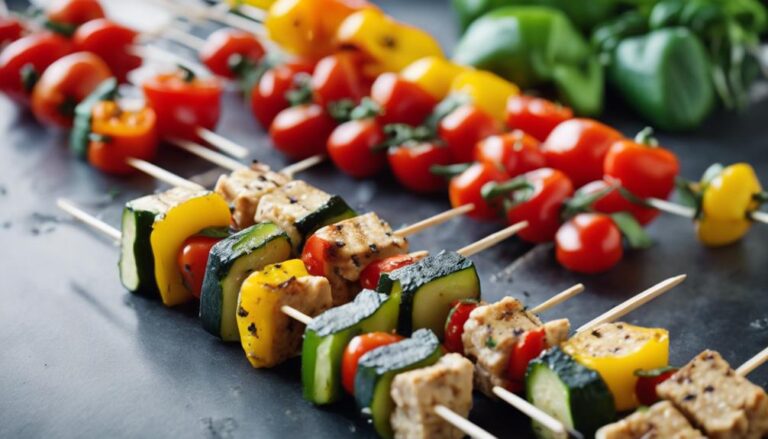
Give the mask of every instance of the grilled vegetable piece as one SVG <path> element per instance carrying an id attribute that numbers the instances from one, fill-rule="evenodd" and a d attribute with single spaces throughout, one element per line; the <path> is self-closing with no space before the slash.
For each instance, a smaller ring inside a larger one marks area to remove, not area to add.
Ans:
<path id="1" fill-rule="evenodd" d="M 118 92 L 118 83 L 116 78 L 112 77 L 102 82 L 88 97 L 75 107 L 75 113 L 72 130 L 70 134 L 70 149 L 75 153 L 77 157 L 86 158 L 92 130 L 93 108 L 100 102 L 105 101 L 114 100 Z"/>
<path id="2" fill-rule="evenodd" d="M 119 264 L 122 282 L 130 291 L 152 296 L 157 292 L 166 306 L 172 306 L 185 302 L 193 297 L 191 293 L 183 284 L 182 276 L 177 267 L 177 256 L 185 239 L 203 229 L 213 227 L 225 227 L 229 225 L 231 218 L 227 204 L 219 195 L 212 192 L 175 188 L 162 193 L 143 197 L 126 204 L 122 219 L 121 258 Z"/>
<path id="3" fill-rule="evenodd" d="M 567 427 L 580 432 L 586 437 L 591 437 L 599 427 L 613 421 L 615 414 L 613 398 L 609 389 L 598 373 L 578 363 L 571 357 L 558 348 L 553 348 L 531 362 L 526 377 L 526 392 L 528 401 L 560 421 Z M 551 438 L 558 437 L 545 427 L 534 421 L 533 428 L 539 438 Z"/>
<path id="4" fill-rule="evenodd" d="M 646 409 L 642 408 L 623 420 L 607 425 L 599 429 L 596 434 L 596 439 L 638 439 L 657 438 L 680 439 L 706 439 L 703 435 L 690 424 L 683 414 L 678 411 L 669 401 L 663 401 L 655 404 Z"/>
<path id="5" fill-rule="evenodd" d="M 443 353 L 438 339 L 434 333 L 428 329 L 421 329 L 413 333 L 411 337 L 400 342 L 378 348 L 365 354 L 360 360 L 355 381 L 355 396 L 358 406 L 364 415 L 371 417 L 376 432 L 383 438 L 392 438 L 393 434 L 390 418 L 394 407 L 394 402 L 391 395 L 391 384 L 397 374 L 411 370 L 431 365 L 437 362 Z"/>
<path id="6" fill-rule="evenodd" d="M 291 180 L 287 175 L 271 171 L 267 165 L 255 163 L 250 168 L 237 169 L 228 175 L 224 174 L 218 180 L 215 187 L 215 192 L 221 194 L 233 208 L 233 222 L 239 230 L 255 224 L 255 215 L 259 202 L 263 196 L 286 184 Z"/>
<path id="7" fill-rule="evenodd" d="M 708 437 L 714 439 L 747 438 L 755 439 L 767 437 L 768 433 L 768 396 L 764 390 L 736 373 L 717 352 L 707 350 L 701 353 L 666 381 L 657 387 L 657 392 L 663 399 L 668 400 Z"/>
<path id="8" fill-rule="evenodd" d="M 445 321 L 453 303 L 460 299 L 480 299 L 480 281 L 475 267 L 472 261 L 454 252 L 443 251 L 437 254 L 428 256 L 414 264 L 399 269 L 381 276 L 378 289 L 381 293 L 390 294 L 400 302 L 398 333 L 407 336 L 417 329 L 426 328 L 432 330 L 441 340 L 443 336 Z"/>
<path id="9" fill-rule="evenodd" d="M 344 349 L 351 339 L 357 334 L 381 331 L 390 332 L 396 328 L 398 308 L 398 303 L 392 297 L 369 290 L 364 290 L 350 303 L 329 310 L 316 317 L 306 328 L 302 350 L 302 383 L 304 398 L 315 404 L 329 404 L 339 399 L 341 395 L 341 362 Z"/>
<path id="10" fill-rule="evenodd" d="M 260 200 L 255 217 L 256 221 L 272 221 L 287 233 L 292 243 L 294 254 L 298 255 L 304 243 L 304 239 L 321 227 L 358 215 L 355 211 L 351 209 L 341 197 L 328 194 L 300 180 L 294 180 L 264 195 Z"/>
<path id="11" fill-rule="evenodd" d="M 283 313 L 280 308 L 285 305 L 290 306 L 310 316 L 316 316 L 331 307 L 331 290 L 327 279 L 309 275 L 303 263 L 298 258 L 284 262 L 273 264 L 251 274 L 243 283 L 238 300 L 237 315 L 237 324 L 243 349 L 251 365 L 256 368 L 272 367 L 298 354 L 301 347 L 304 325 Z"/>
<path id="12" fill-rule="evenodd" d="M 668 365 L 669 353 L 669 338 L 667 330 L 654 328 L 645 328 L 619 322 L 603 324 L 590 331 L 585 331 L 574 336 L 563 345 L 563 350 L 583 365 L 598 372 L 612 391 L 617 411 L 629 410 L 638 406 L 635 390 L 637 378 L 634 371 L 660 368 Z"/>
<path id="13" fill-rule="evenodd" d="M 552 321 L 545 324 L 535 315 L 526 310 L 520 301 L 511 297 L 506 297 L 496 303 L 479 306 L 469 314 L 469 318 L 464 324 L 462 339 L 465 354 L 476 364 L 475 382 L 478 389 L 490 397 L 494 397 L 492 387 L 499 386 L 512 390 L 520 390 L 520 383 L 514 383 L 509 375 L 510 356 L 523 335 L 528 331 L 544 328 L 547 346 L 558 346 L 567 338 L 570 327 L 569 321 L 565 319 Z"/>
<path id="14" fill-rule="evenodd" d="M 289 238 L 275 223 L 263 222 L 249 227 L 219 242 L 213 247 L 209 256 L 200 299 L 200 319 L 205 330 L 225 341 L 235 342 L 240 339 L 236 321 L 236 306 L 242 283 L 253 271 L 259 270 L 269 264 L 280 262 L 290 258 L 291 248 Z"/>
<path id="15" fill-rule="evenodd" d="M 395 437 L 406 438 L 450 438 L 461 439 L 466 435 L 436 414 L 434 408 L 439 404 L 447 407 L 463 417 L 467 418 L 472 407 L 472 386 L 473 364 L 461 355 L 453 353 L 445 355 L 434 365 L 400 374 L 395 377 L 392 383 L 391 395 L 396 407 L 391 419 Z"/>

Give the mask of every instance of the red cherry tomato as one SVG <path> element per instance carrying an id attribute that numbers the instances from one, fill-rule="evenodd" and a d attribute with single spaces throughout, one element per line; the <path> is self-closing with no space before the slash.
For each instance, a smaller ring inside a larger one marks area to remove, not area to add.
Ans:
<path id="1" fill-rule="evenodd" d="M 620 212 L 627 212 L 633 215 L 638 222 L 642 225 L 648 224 L 658 215 L 659 211 L 655 209 L 644 207 L 638 204 L 633 203 L 622 195 L 620 190 L 615 186 L 619 183 L 614 184 L 604 180 L 598 180 L 587 184 L 582 187 L 577 191 L 577 195 L 586 195 L 602 193 L 603 195 L 594 202 L 591 207 L 596 212 L 608 214 Z"/>
<path id="2" fill-rule="evenodd" d="M 629 140 L 622 140 L 614 143 L 609 149 L 604 162 L 604 174 L 617 181 L 634 195 L 643 198 L 652 197 L 666 199 L 675 187 L 675 180 L 679 172 L 679 163 L 677 157 L 670 151 L 661 147 L 648 145 Z"/>
<path id="3" fill-rule="evenodd" d="M 537 357 L 547 348 L 545 328 L 537 328 L 526 332 L 522 335 L 514 346 L 510 354 L 507 372 L 508 379 L 513 382 L 511 391 L 522 391 L 525 379 L 525 375 L 527 371 L 529 362 Z"/>
<path id="4" fill-rule="evenodd" d="M 115 101 L 103 101 L 95 105 L 92 114 L 91 133 L 100 136 L 90 141 L 87 154 L 89 163 L 98 169 L 108 173 L 119 174 L 129 174 L 135 170 L 126 163 L 128 157 L 146 160 L 152 160 L 155 156 L 158 143 L 156 128 L 156 116 L 152 108 L 144 108 L 138 111 L 126 111 L 121 109 Z"/>
<path id="5" fill-rule="evenodd" d="M 530 242 L 539 243 L 551 241 L 561 223 L 560 215 L 564 202 L 574 193 L 573 185 L 566 175 L 560 171 L 549 168 L 542 168 L 524 174 L 518 178 L 530 185 L 530 189 L 525 189 L 515 192 L 512 196 L 513 205 L 507 211 L 507 220 L 510 225 L 523 221 L 528 221 L 529 225 L 517 234 L 523 239 Z"/>
<path id="6" fill-rule="evenodd" d="M 386 163 L 386 154 L 384 150 L 373 150 L 380 146 L 387 139 L 383 129 L 375 119 L 365 119 L 363 120 L 351 120 L 340 125 L 335 128 L 328 139 L 327 150 L 331 159 L 338 168 L 349 175 L 356 178 L 363 178 L 375 175 L 381 171 Z"/>
<path id="7" fill-rule="evenodd" d="M 404 80 L 394 73 L 385 73 L 378 76 L 371 87 L 371 99 L 381 106 L 382 110 L 380 121 L 383 125 L 394 123 L 403 123 L 415 126 L 420 125 L 432 111 L 437 102 L 433 96 L 421 88 L 418 84 Z"/>
<path id="8" fill-rule="evenodd" d="M 178 268 L 181 272 L 184 284 L 192 293 L 195 298 L 199 299 L 201 294 L 203 282 L 209 255 L 213 246 L 223 239 L 199 235 L 194 235 L 184 241 L 177 259 Z"/>
<path id="9" fill-rule="evenodd" d="M 46 14 L 48 21 L 61 26 L 70 27 L 73 32 L 76 27 L 89 21 L 105 17 L 106 16 L 98 0 L 53 0 L 47 8 Z"/>
<path id="10" fill-rule="evenodd" d="M 382 273 L 388 273 L 400 268 L 410 265 L 418 261 L 412 255 L 405 254 L 391 257 L 372 262 L 361 272 L 360 278 L 361 286 L 365 289 L 375 290 L 377 287 Z"/>
<path id="11" fill-rule="evenodd" d="M 438 191 L 446 185 L 445 179 L 430 172 L 433 165 L 448 165 L 451 161 L 451 155 L 447 148 L 437 145 L 433 142 L 422 142 L 414 145 L 406 145 L 390 149 L 388 155 L 388 160 L 393 173 L 399 182 L 407 188 L 416 192 L 426 193 Z"/>
<path id="12" fill-rule="evenodd" d="M 108 67 L 99 57 L 87 52 L 78 52 L 66 56 L 56 61 L 47 68 L 34 87 L 31 102 L 32 111 L 40 122 L 61 127 L 71 127 L 73 122 L 74 110 L 77 105 L 95 90 L 97 86 L 112 75 Z"/>
<path id="13" fill-rule="evenodd" d="M 444 344 L 445 348 L 448 352 L 464 354 L 464 345 L 462 340 L 462 336 L 464 331 L 464 325 L 469 318 L 471 312 L 479 306 L 479 302 L 473 299 L 467 299 L 454 302 L 447 317 L 445 327 L 445 337 Z"/>
<path id="14" fill-rule="evenodd" d="M 438 136 L 443 140 L 450 151 L 455 163 L 464 163 L 473 161 L 476 144 L 487 137 L 501 132 L 501 128 L 498 122 L 491 116 L 474 105 L 462 105 L 441 119 L 438 125 Z"/>
<path id="15" fill-rule="evenodd" d="M 320 106 L 316 104 L 305 104 L 287 108 L 276 115 L 270 127 L 269 133 L 275 148 L 294 160 L 302 159 L 325 152 L 328 139 L 336 125 L 335 120 Z"/>
<path id="16" fill-rule="evenodd" d="M 328 253 L 331 249 L 333 245 L 329 242 L 313 234 L 307 240 L 303 248 L 301 258 L 305 265 L 309 274 L 316 276 L 326 276 L 326 267 L 328 260 Z"/>
<path id="17" fill-rule="evenodd" d="M 57 60 L 72 52 L 71 43 L 66 39 L 56 34 L 48 32 L 44 32 L 23 37 L 5 47 L 0 54 L 0 90 L 18 103 L 28 103 L 35 84 L 47 67 Z"/>
<path id="18" fill-rule="evenodd" d="M 657 386 L 671 377 L 677 370 L 677 368 L 671 367 L 666 367 L 660 369 L 648 371 L 637 371 L 636 374 L 638 378 L 635 387 L 635 393 L 641 405 L 650 406 L 654 404 L 660 400 L 656 390 Z"/>
<path id="19" fill-rule="evenodd" d="M 312 76 L 311 85 L 314 95 L 315 102 L 324 107 L 333 102 L 347 99 L 356 103 L 369 94 L 370 88 L 370 83 L 362 73 L 362 60 L 359 53 L 348 51 L 342 51 L 325 57 L 318 61 Z"/>
<path id="20" fill-rule="evenodd" d="M 505 170 L 509 177 L 514 177 L 533 170 L 545 167 L 546 163 L 543 153 L 539 150 L 540 144 L 538 140 L 520 130 L 516 130 L 509 133 L 491 136 L 477 143 L 475 150 L 475 160 L 484 163 L 500 167 Z"/>
<path id="21" fill-rule="evenodd" d="M 599 179 L 603 176 L 603 164 L 605 156 L 613 143 L 623 137 L 619 132 L 608 126 L 594 120 L 577 118 L 563 122 L 554 129 L 543 144 L 542 149 L 547 161 L 547 166 L 560 170 L 569 176 L 575 187 L 580 187 L 589 182 Z"/>
<path id="22" fill-rule="evenodd" d="M 581 273 L 592 274 L 603 272 L 615 266 L 621 259 L 623 255 L 622 235 L 618 228 L 609 216 L 597 213 L 581 213 L 564 223 L 556 233 L 556 257 L 559 263 L 569 270 Z"/>
<path id="23" fill-rule="evenodd" d="M 573 113 L 571 109 L 545 99 L 529 96 L 520 95 L 513 96 L 508 100 L 506 110 L 506 121 L 508 126 L 513 129 L 519 129 L 539 140 L 543 142 L 557 125 L 569 119 L 573 118 Z"/>
<path id="24" fill-rule="evenodd" d="M 133 30 L 104 19 L 97 19 L 88 22 L 79 27 L 73 36 L 73 41 L 77 50 L 90 52 L 98 56 L 106 62 L 112 72 L 121 83 L 126 81 L 128 72 L 137 68 L 142 64 L 142 59 L 129 51 L 133 45 L 138 34 Z"/>
<path id="25" fill-rule="evenodd" d="M 449 197 L 452 208 L 458 207 L 472 203 L 475 208 L 466 215 L 477 219 L 486 220 L 492 220 L 499 217 L 499 211 L 497 203 L 490 203 L 482 197 L 481 190 L 484 185 L 490 182 L 502 182 L 509 178 L 507 174 L 497 166 L 484 163 L 474 163 L 462 173 L 452 178 L 449 184 Z"/>
<path id="26" fill-rule="evenodd" d="M 344 351 L 342 359 L 342 384 L 344 388 L 350 395 L 354 395 L 354 386 L 359 360 L 364 354 L 377 348 L 395 343 L 402 340 L 403 336 L 382 332 L 374 332 L 356 336 L 351 340 Z"/>
<path id="27" fill-rule="evenodd" d="M 21 38 L 24 28 L 23 24 L 18 20 L 12 17 L 0 17 L 0 49 L 6 45 Z"/>
<path id="28" fill-rule="evenodd" d="M 265 53 L 265 49 L 255 36 L 245 31 L 229 28 L 222 28 L 209 35 L 198 54 L 200 59 L 214 74 L 231 79 L 239 75 L 233 69 L 234 63 L 245 61 L 255 64 L 261 61 Z"/>
<path id="29" fill-rule="evenodd" d="M 290 91 L 294 85 L 296 74 L 310 74 L 312 70 L 311 64 L 297 63 L 289 63 L 276 66 L 266 71 L 252 89 L 250 94 L 251 108 L 254 115 L 264 129 L 269 127 L 277 114 L 291 105 L 285 96 Z"/>
<path id="30" fill-rule="evenodd" d="M 196 77 L 188 72 L 180 70 L 169 74 L 161 74 L 151 78 L 143 83 L 142 87 L 149 106 L 155 110 L 158 118 L 158 131 L 162 139 L 171 137 L 198 141 L 197 128 L 214 129 L 219 119 L 221 112 L 221 98 L 222 90 L 220 84 L 213 78 L 202 78 Z"/>

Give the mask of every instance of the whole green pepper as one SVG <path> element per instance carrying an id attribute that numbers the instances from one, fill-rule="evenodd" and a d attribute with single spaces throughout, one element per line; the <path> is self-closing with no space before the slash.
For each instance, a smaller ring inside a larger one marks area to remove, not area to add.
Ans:
<path id="1" fill-rule="evenodd" d="M 462 30 L 466 29 L 474 20 L 491 11 L 506 6 L 545 6 L 562 10 L 581 30 L 590 30 L 595 26 L 615 14 L 619 6 L 619 0 L 590 0 L 586 1 L 566 0 L 453 0 L 453 4 L 461 26 Z"/>
<path id="2" fill-rule="evenodd" d="M 711 67 L 707 52 L 700 40 L 689 29 L 676 27 L 657 30 L 646 35 L 627 38 L 620 42 L 614 52 L 608 68 L 608 79 L 620 92 L 628 104 L 656 127 L 671 131 L 677 131 L 695 128 L 710 114 L 715 102 L 715 94 L 711 77 Z"/>
<path id="3" fill-rule="evenodd" d="M 454 60 L 458 63 L 492 71 L 524 88 L 553 83 L 561 98 L 578 113 L 584 115 L 596 115 L 602 110 L 604 84 L 602 67 L 591 47 L 563 12 L 553 8 L 534 6 L 518 6 L 498 9 L 483 16 L 470 26 L 456 48 Z"/>

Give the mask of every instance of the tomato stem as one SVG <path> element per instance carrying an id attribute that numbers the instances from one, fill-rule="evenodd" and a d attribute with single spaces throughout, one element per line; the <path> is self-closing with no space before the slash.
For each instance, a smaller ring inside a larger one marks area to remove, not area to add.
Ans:
<path id="1" fill-rule="evenodd" d="M 487 183 L 482 187 L 481 192 L 482 197 L 487 200 L 491 200 L 500 196 L 506 195 L 523 189 L 532 189 L 534 185 L 522 178 L 516 178 L 503 183 L 491 182 Z"/>
<path id="2" fill-rule="evenodd" d="M 658 147 L 659 143 L 657 139 L 653 137 L 654 131 L 652 127 L 648 126 L 641 130 L 635 137 L 635 142 L 649 147 Z"/>

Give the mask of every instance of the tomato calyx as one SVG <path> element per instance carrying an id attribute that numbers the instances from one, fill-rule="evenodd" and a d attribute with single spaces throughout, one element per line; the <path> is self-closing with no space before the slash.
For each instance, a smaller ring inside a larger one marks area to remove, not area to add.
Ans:
<path id="1" fill-rule="evenodd" d="M 490 201 L 502 196 L 511 195 L 513 197 L 507 197 L 506 201 L 511 203 L 509 207 L 522 203 L 530 199 L 533 194 L 534 187 L 532 183 L 527 180 L 523 177 L 518 177 L 502 183 L 494 182 L 490 182 L 483 186 L 481 190 L 481 195 L 485 200 Z"/>
<path id="2" fill-rule="evenodd" d="M 35 67 L 31 64 L 25 64 L 20 71 L 21 80 L 23 89 L 26 93 L 31 93 L 35 85 L 40 78 L 40 74 Z"/>
<path id="3" fill-rule="evenodd" d="M 442 176 L 449 179 L 461 174 L 471 167 L 473 163 L 458 163 L 460 164 L 442 165 L 435 165 L 430 168 L 430 171 L 432 174 Z"/>
<path id="4" fill-rule="evenodd" d="M 437 104 L 430 115 L 424 120 L 424 125 L 436 133 L 438 129 L 438 126 L 441 120 L 457 109 L 463 106 L 471 103 L 471 98 L 465 94 L 462 93 L 458 94 L 453 94 L 448 96 Z"/>
<path id="5" fill-rule="evenodd" d="M 382 111 L 381 107 L 378 103 L 365 96 L 359 103 L 355 103 L 352 99 L 342 99 L 337 101 L 331 102 L 327 105 L 327 113 L 338 122 L 342 123 L 353 120 L 360 120 L 374 118 L 380 115 Z"/>
<path id="6" fill-rule="evenodd" d="M 652 148 L 659 147 L 659 143 L 657 139 L 653 136 L 654 132 L 652 127 L 648 126 L 643 129 L 635 136 L 634 141 L 639 144 Z"/>
<path id="7" fill-rule="evenodd" d="M 290 90 L 286 92 L 285 97 L 291 106 L 295 106 L 312 103 L 313 99 L 313 93 L 311 85 L 311 75 L 302 72 L 295 75 L 293 79 L 293 85 Z"/>
<path id="8" fill-rule="evenodd" d="M 591 193 L 586 193 L 578 190 L 575 195 L 564 203 L 562 215 L 564 221 L 569 219 L 580 213 L 594 212 L 594 204 L 606 196 L 612 191 L 620 188 L 618 184 L 609 183 L 606 187 L 598 191 Z"/>
<path id="9" fill-rule="evenodd" d="M 184 65 L 178 64 L 177 67 L 179 71 L 181 74 L 180 76 L 182 80 L 186 83 L 191 83 L 196 79 L 196 75 L 194 71 Z"/>
<path id="10" fill-rule="evenodd" d="M 47 29 L 55 33 L 68 38 L 72 37 L 79 25 L 68 23 L 63 23 L 50 20 L 44 20 L 43 26 Z"/>
<path id="11" fill-rule="evenodd" d="M 625 239 L 630 248 L 635 249 L 643 249 L 648 248 L 653 245 L 653 241 L 638 222 L 633 215 L 627 212 L 617 212 L 609 215 Z"/>
<path id="12" fill-rule="evenodd" d="M 679 368 L 669 365 L 663 367 L 646 370 L 642 369 L 635 370 L 633 374 L 638 377 L 645 378 L 655 378 L 660 376 L 668 372 L 675 372 Z"/>

